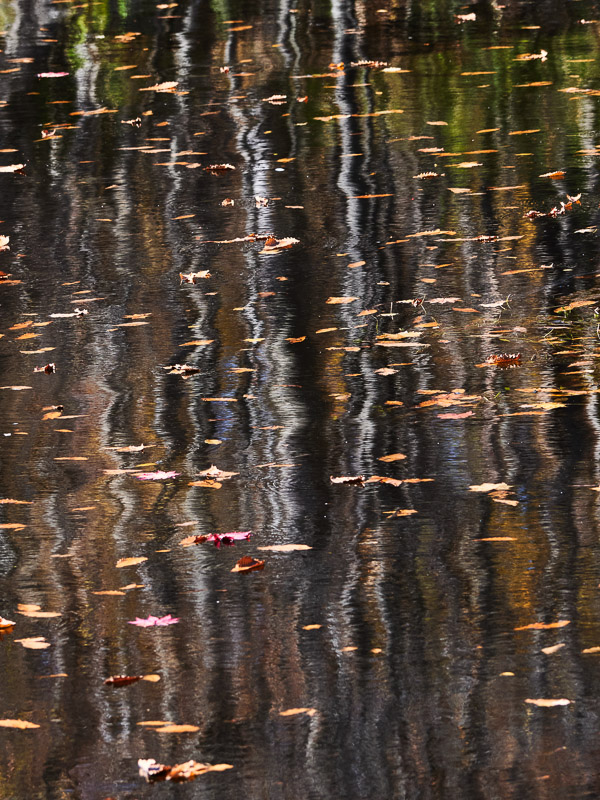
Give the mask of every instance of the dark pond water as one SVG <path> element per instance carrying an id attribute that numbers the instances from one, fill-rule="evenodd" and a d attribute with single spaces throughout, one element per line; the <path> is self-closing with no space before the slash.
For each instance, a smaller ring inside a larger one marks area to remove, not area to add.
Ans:
<path id="1" fill-rule="evenodd" d="M 600 356 L 599 211 L 600 8 L 589 2 L 562 1 L 489 3 L 187 0 L 170 3 L 5 0 L 0 6 L 0 229 L 2 277 L 0 281 L 0 615 L 15 622 L 0 641 L 0 720 L 23 720 L 39 728 L 0 727 L 0 798 L 294 800 L 598 798 L 600 792 L 600 616 L 598 360 Z M 233 766 L 186 783 L 147 783 L 137 774 L 139 758 Z M 250 540 L 180 545 L 186 536 L 251 530 Z M 150 674 L 161 678 L 113 689 L 105 678 Z M 231 572 L 245 555 L 266 561 L 263 571 Z M 176 624 L 147 628 L 128 624 L 150 616 L 179 618 Z"/>

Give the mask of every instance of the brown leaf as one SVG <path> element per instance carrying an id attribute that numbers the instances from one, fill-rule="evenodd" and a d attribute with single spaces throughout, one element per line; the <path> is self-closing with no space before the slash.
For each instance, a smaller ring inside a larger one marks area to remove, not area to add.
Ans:
<path id="1" fill-rule="evenodd" d="M 0 631 L 3 630 L 8 630 L 13 628 L 16 623 L 0 616 Z"/>
<path id="2" fill-rule="evenodd" d="M 256 559 L 250 556 L 244 556 L 239 560 L 231 571 L 232 572 L 246 572 L 264 569 L 265 561 Z"/>
<path id="3" fill-rule="evenodd" d="M 381 461 L 388 463 L 400 460 L 404 460 L 406 457 L 403 453 L 396 453 L 377 458 Z"/>

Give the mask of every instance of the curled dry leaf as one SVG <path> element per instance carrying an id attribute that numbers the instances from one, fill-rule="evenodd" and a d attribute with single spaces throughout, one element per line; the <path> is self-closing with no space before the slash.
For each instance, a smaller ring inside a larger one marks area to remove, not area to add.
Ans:
<path id="1" fill-rule="evenodd" d="M 250 556 L 243 556 L 235 565 L 231 572 L 245 572 L 263 570 L 266 562 L 263 560 L 256 559 Z"/>
<path id="2" fill-rule="evenodd" d="M 269 236 L 265 242 L 263 249 L 259 252 L 262 254 L 274 254 L 280 252 L 281 250 L 288 249 L 299 242 L 299 240 L 292 237 L 287 237 L 279 239 L 273 236 Z"/>
<path id="3" fill-rule="evenodd" d="M 16 623 L 0 616 L 0 631 L 5 630 L 11 630 L 14 626 Z"/>
<path id="4" fill-rule="evenodd" d="M 118 560 L 115 566 L 118 568 L 122 568 L 137 565 L 142 563 L 149 559 L 146 557 L 130 557 L 124 558 Z"/>
<path id="5" fill-rule="evenodd" d="M 0 251 L 9 250 L 9 244 L 10 236 L 0 235 Z M 8 277 L 8 275 L 5 276 Z"/>
<path id="6" fill-rule="evenodd" d="M 330 476 L 331 483 L 338 484 L 342 484 L 363 485 L 366 479 L 364 475 L 357 476 L 337 476 L 339 477 Z"/>
<path id="7" fill-rule="evenodd" d="M 0 166 L 0 173 L 21 173 L 25 166 L 24 164 L 12 164 L 14 165 Z"/>
<path id="8" fill-rule="evenodd" d="M 54 363 L 49 363 L 41 367 L 34 367 L 33 372 L 38 373 L 42 372 L 47 374 L 56 373 L 56 368 Z"/>

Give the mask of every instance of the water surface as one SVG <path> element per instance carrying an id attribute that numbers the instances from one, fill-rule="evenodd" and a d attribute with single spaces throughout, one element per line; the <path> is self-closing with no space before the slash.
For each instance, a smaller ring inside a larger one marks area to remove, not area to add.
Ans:
<path id="1" fill-rule="evenodd" d="M 15 1 L 0 4 L 0 231 L 11 247 L 0 253 L 1 410 L 0 491 L 0 508 L 0 614 L 17 624 L 0 642 L 0 718 L 34 722 L 38 729 L 0 728 L 0 798 L 286 798 L 433 798 L 581 798 L 598 796 L 599 656 L 586 651 L 600 646 L 598 319 L 598 5 L 593 2 L 423 3 L 183 0 L 179 3 Z M 185 784 L 147 784 L 138 775 L 137 759 L 233 765 Z M 251 530 L 248 542 L 180 546 L 185 536 Z M 162 679 L 111 689 L 106 677 L 150 673 Z M 128 622 L 171 613 L 179 623 L 142 629 Z M 230 572 L 243 555 L 266 560 L 262 572 Z M 235 476 L 194 487 L 211 464 Z M 165 733 L 148 720 L 196 726 L 194 731 Z M 32 650 L 16 640 L 42 636 L 50 646 Z M 312 549 L 276 552 L 259 547 L 303 544 Z M 177 472 L 172 478 L 141 480 L 139 474 Z M 139 565 L 115 567 L 120 558 L 143 558 Z M 179 276 L 207 272 L 192 283 Z"/>

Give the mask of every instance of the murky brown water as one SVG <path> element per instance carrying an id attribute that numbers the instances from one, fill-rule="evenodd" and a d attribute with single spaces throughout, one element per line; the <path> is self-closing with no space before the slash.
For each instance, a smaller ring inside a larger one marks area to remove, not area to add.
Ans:
<path id="1" fill-rule="evenodd" d="M 13 2 L 0 4 L 0 232 L 11 248 L 0 253 L 0 400 L 0 615 L 16 623 L 0 642 L 0 719 L 25 720 L 38 728 L 0 728 L 0 798 L 212 798 L 227 799 L 594 798 L 600 794 L 600 636 L 598 320 L 599 6 L 589 2 L 485 3 L 283 2 Z M 233 765 L 184 784 L 146 784 L 138 774 L 137 759 Z M 251 530 L 250 540 L 180 546 L 191 535 Z M 103 685 L 109 676 L 154 673 L 162 679 L 118 688 Z M 231 573 L 244 555 L 266 560 L 263 571 Z M 128 622 L 171 614 L 179 623 L 143 629 Z M 213 465 L 236 475 L 216 481 L 199 474 Z M 259 549 L 287 543 L 312 548 L 280 552 Z M 160 732 L 165 723 L 193 726 L 194 730 Z M 159 480 L 139 479 L 157 471 L 179 473 Z M 120 559 L 145 557 L 135 566 L 115 566 Z M 172 375 L 178 363 L 200 371 Z M 209 270 L 193 284 L 179 277 Z M 142 90 L 171 81 L 172 91 Z M 33 372 L 52 362 L 56 373 Z"/>

